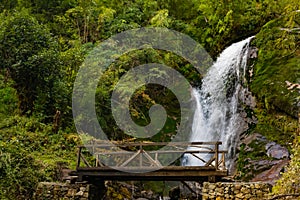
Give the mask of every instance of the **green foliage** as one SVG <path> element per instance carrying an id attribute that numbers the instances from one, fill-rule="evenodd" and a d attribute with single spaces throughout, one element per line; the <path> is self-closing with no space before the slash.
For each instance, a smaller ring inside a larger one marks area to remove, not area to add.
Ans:
<path id="1" fill-rule="evenodd" d="M 214 0 L 210 1 L 202 0 L 197 3 L 199 15 L 192 21 L 197 25 L 202 27 L 205 29 L 197 34 L 200 40 L 205 47 L 211 54 L 214 57 L 220 53 L 223 49 L 234 41 L 240 40 L 243 38 L 256 34 L 264 24 L 277 15 L 281 14 L 286 3 L 287 2 L 281 1 L 275 3 L 271 0 L 265 0 L 255 1 L 251 0 L 241 1 L 242 0 L 224 1 Z"/>
<path id="2" fill-rule="evenodd" d="M 74 131 L 75 129 L 73 123 L 72 106 L 71 108 L 72 102 L 72 97 L 73 87 L 79 67 L 83 61 L 85 56 L 86 51 L 91 48 L 89 44 L 81 45 L 79 41 L 75 41 L 71 48 L 64 51 L 60 52 L 60 59 L 62 63 L 62 67 L 61 72 L 64 75 L 58 83 L 57 81 L 55 86 L 54 84 L 54 88 L 57 88 L 56 96 L 58 96 L 60 100 L 58 106 L 61 114 L 61 118 L 60 123 L 63 129 L 65 128 L 70 129 Z"/>
<path id="3" fill-rule="evenodd" d="M 246 146 L 245 144 L 241 144 L 240 149 L 239 156 L 237 162 L 237 169 L 238 173 L 235 176 L 236 179 L 246 181 L 250 181 L 255 175 L 260 173 L 265 170 L 267 169 L 262 167 L 259 169 L 255 168 L 251 163 L 262 160 L 269 160 L 273 159 L 267 156 L 265 147 L 266 143 L 261 141 L 255 140 Z M 247 147 L 248 149 L 245 148 Z"/>
<path id="4" fill-rule="evenodd" d="M 297 120 L 290 116 L 284 113 L 273 110 L 269 110 L 265 109 L 262 105 L 258 105 L 258 106 L 255 110 L 255 116 L 257 117 L 258 121 L 257 125 L 253 131 L 255 132 L 262 133 L 268 139 L 284 146 L 288 148 L 290 148 L 293 141 L 296 130 L 298 125 Z"/>
<path id="5" fill-rule="evenodd" d="M 56 180 L 56 163 L 63 161 L 68 163 L 69 167 L 74 168 L 76 161 L 76 145 L 79 144 L 79 136 L 76 134 L 62 134 L 64 133 L 52 134 L 52 126 L 41 123 L 38 119 L 34 118 L 21 117 L 16 115 L 1 120 L 0 123 L 0 199 L 32 199 L 32 196 L 38 182 Z"/>
<path id="6" fill-rule="evenodd" d="M 12 81 L 7 77 L 4 76 L 0 74 L 0 97 L 1 95 L 0 102 L 0 119 L 3 117 L 5 117 L 13 114 L 16 113 L 17 109 L 18 102 L 16 90 L 13 87 L 13 81 Z"/>
<path id="7" fill-rule="evenodd" d="M 35 190 L 32 186 L 36 185 L 38 182 L 46 179 L 41 170 L 41 165 L 36 162 L 33 157 L 25 153 L 4 153 L 0 151 L 0 189 L 1 187 L 0 194 L 0 199 L 7 199 L 11 200 L 16 199 L 30 199 Z"/>
<path id="8" fill-rule="evenodd" d="M 157 14 L 150 20 L 150 24 L 156 27 L 168 27 L 170 22 L 170 19 L 168 19 L 168 10 L 164 9 L 165 10 L 161 10 L 157 11 Z"/>
<path id="9" fill-rule="evenodd" d="M 72 7 L 76 4 L 77 0 L 54 0 L 50 1 L 42 0 L 18 0 L 16 1 L 14 6 L 18 9 L 20 9 L 25 8 L 30 10 L 32 14 L 34 14 L 36 18 L 40 21 L 44 21 L 42 22 L 48 23 L 53 21 L 53 16 L 57 15 L 61 15 L 67 10 Z"/>
<path id="10" fill-rule="evenodd" d="M 181 73 L 190 81 L 192 85 L 197 85 L 201 79 L 201 75 L 185 60 L 169 52 L 159 51 L 150 48 L 139 51 L 134 51 L 128 54 L 122 55 L 102 76 L 96 91 L 96 110 L 98 115 L 98 119 L 104 132 L 112 139 L 123 139 L 127 138 L 115 123 L 111 111 L 111 105 L 110 98 L 113 91 L 121 76 L 129 70 L 137 66 L 148 63 L 160 63 L 172 67 Z M 179 124 L 180 120 L 180 114 L 179 103 L 174 94 L 169 89 L 153 84 L 140 88 L 132 94 L 130 102 L 130 112 L 133 120 L 140 125 L 146 125 L 150 122 L 150 118 L 148 112 L 151 106 L 155 104 L 161 104 L 167 111 L 168 118 L 164 127 L 158 134 L 150 139 L 154 141 L 169 141 L 172 136 L 176 132 L 176 128 Z M 168 74 L 158 68 L 153 70 L 153 73 L 138 77 L 141 79 L 162 78 L 171 80 Z M 126 87 L 122 92 L 126 93 Z M 174 79 L 174 84 L 177 82 Z"/>
<path id="11" fill-rule="evenodd" d="M 38 112 L 42 112 L 45 117 L 54 113 L 57 106 L 56 104 L 59 99 L 55 96 L 60 89 L 54 87 L 59 78 L 60 63 L 57 50 L 56 45 L 49 32 L 44 26 L 39 24 L 26 10 L 20 12 L 12 15 L 7 15 L 1 24 L 0 39 L 0 62 L 2 63 L 1 68 L 6 70 L 11 78 L 14 80 L 14 86 L 17 91 L 19 102 L 19 107 L 22 113 L 32 114 L 35 110 L 35 103 L 39 101 Z"/>
<path id="12" fill-rule="evenodd" d="M 293 152 L 293 155 L 290 162 L 286 172 L 284 173 L 283 174 L 281 178 L 276 184 L 273 188 L 273 193 L 276 194 L 284 194 L 299 193 L 300 191 L 300 175 L 299 177 L 300 169 L 300 136 L 298 135 L 294 142 Z M 299 132 L 297 133 L 300 133 L 300 128 L 299 126 Z"/>
<path id="13" fill-rule="evenodd" d="M 300 97 L 298 92 L 288 87 L 287 82 L 298 83 L 300 75 L 299 61 L 300 57 L 299 50 L 299 37 L 297 33 L 289 31 L 300 22 L 300 15 L 295 12 L 292 12 L 281 17 L 266 24 L 257 36 L 254 42 L 259 49 L 258 59 L 254 64 L 254 73 L 253 80 L 250 84 L 251 91 L 258 97 L 259 103 L 255 112 L 258 119 L 258 123 L 254 131 L 264 134 L 269 139 L 277 142 L 285 146 L 289 147 L 293 140 L 297 127 L 297 120 L 295 119 L 300 111 L 298 103 Z M 291 23 L 293 27 L 289 27 Z"/>
<path id="14" fill-rule="evenodd" d="M 97 39 L 98 31 L 98 21 L 99 15 L 101 11 L 101 7 L 97 4 L 93 4 L 92 2 L 86 1 L 80 1 L 78 5 L 77 6 L 66 11 L 66 15 L 67 19 L 71 21 L 72 25 L 72 28 L 76 30 L 78 35 L 81 39 L 83 43 L 89 42 L 90 41 L 94 41 Z"/>
<path id="15" fill-rule="evenodd" d="M 56 163 L 63 161 L 68 163 L 68 166 L 74 168 L 76 160 L 76 145 L 80 143 L 79 135 L 70 133 L 68 134 L 60 132 L 57 134 L 52 133 L 52 125 L 41 123 L 41 120 L 35 117 L 30 118 L 16 115 L 18 108 L 17 103 L 18 99 L 16 90 L 12 88 L 13 82 L 7 77 L 0 75 L 0 93 L 2 97 L 0 100 L 0 182 L 0 199 L 6 199 L 10 200 L 21 199 L 31 199 L 36 187 L 37 183 L 41 181 L 53 181 L 57 180 L 56 167 Z"/>
<path id="16" fill-rule="evenodd" d="M 6 10 L 10 10 L 16 7 L 16 6 L 18 2 L 18 0 L 14 0 L 8 1 L 2 0 L 0 6 L 0 12 L 2 12 Z"/>
<path id="17" fill-rule="evenodd" d="M 252 132 L 264 134 L 270 141 L 274 141 L 292 150 L 293 156 L 290 166 L 287 171 L 274 189 L 275 193 L 288 193 L 297 190 L 294 185 L 298 185 L 297 178 L 293 173 L 298 173 L 297 161 L 298 157 L 298 145 L 299 141 L 295 139 L 293 148 L 291 145 L 297 134 L 298 123 L 297 118 L 299 110 L 299 94 L 297 90 L 291 89 L 286 82 L 299 83 L 300 72 L 299 63 L 299 33 L 294 31 L 294 28 L 298 27 L 300 20 L 298 12 L 290 11 L 290 6 L 294 8 L 295 4 L 290 4 L 286 9 L 282 16 L 267 23 L 256 36 L 253 43 L 259 50 L 258 55 L 258 59 L 252 63 L 254 67 L 254 74 L 250 81 L 250 89 L 257 97 L 257 106 L 254 112 L 258 122 Z M 242 146 L 239 156 L 238 166 L 241 178 L 248 180 L 250 175 L 256 173 L 245 161 L 246 158 L 250 158 L 253 160 L 262 159 L 260 155 L 256 155 L 257 152 L 264 152 L 258 147 L 253 146 L 254 150 L 251 152 L 245 152 Z"/>
<path id="18" fill-rule="evenodd" d="M 282 111 L 288 113 L 292 116 L 297 117 L 299 110 L 297 103 L 299 98 L 299 93 L 296 91 L 288 89 L 286 81 L 296 83 L 299 81 L 300 74 L 299 61 L 300 57 L 299 50 L 299 37 L 298 33 L 290 32 L 296 25 L 300 23 L 300 15 L 297 13 L 291 13 L 276 20 L 269 22 L 256 37 L 255 43 L 259 49 L 259 53 L 257 62 L 255 66 L 254 80 L 251 84 L 251 89 L 265 104 L 266 109 L 278 108 Z M 292 20 L 293 27 L 289 27 L 290 20 Z"/>
<path id="19" fill-rule="evenodd" d="M 262 133 L 268 138 L 286 146 L 292 141 L 297 124 L 295 118 L 298 112 L 299 92 L 288 89 L 285 80 L 294 83 L 299 82 L 299 12 L 295 12 L 299 7 L 299 0 L 231 0 L 188 0 L 184 1 L 176 0 L 137 0 L 133 1 L 123 0 L 54 0 L 50 2 L 43 0 L 13 0 L 0 3 L 0 96 L 0 199 L 29 199 L 37 181 L 54 179 L 55 161 L 68 161 L 72 167 L 75 161 L 75 145 L 79 143 L 77 135 L 71 133 L 74 129 L 71 106 L 72 89 L 79 67 L 90 50 L 98 43 L 117 33 L 134 28 L 150 26 L 166 27 L 187 34 L 203 45 L 214 59 L 227 46 L 233 42 L 257 33 L 255 44 L 259 49 L 258 59 L 254 64 L 254 75 L 249 87 L 257 97 L 259 103 L 255 112 L 258 122 L 254 131 Z M 131 52 L 120 57 L 105 73 L 99 83 L 96 94 L 98 119 L 105 132 L 113 139 L 124 139 L 128 137 L 119 130 L 112 117 L 110 107 L 110 98 L 114 87 L 122 75 L 132 68 L 142 64 L 154 62 L 167 65 L 177 70 L 195 86 L 200 86 L 201 77 L 188 62 L 169 52 L 159 51 L 150 48 L 144 50 Z M 137 124 L 146 125 L 149 121 L 148 111 L 151 106 L 158 103 L 163 105 L 167 110 L 168 118 L 163 130 L 150 140 L 157 141 L 169 141 L 176 129 L 180 120 L 180 115 L 176 98 L 172 92 L 156 85 L 142 87 L 133 94 L 130 107 L 132 117 Z M 60 111 L 59 125 L 61 130 L 54 134 L 52 128 L 53 116 L 56 111 Z M 259 150 L 252 154 L 241 154 L 240 164 L 247 158 L 261 158 L 259 144 L 252 144 Z M 290 169 L 297 171 L 297 153 L 295 153 Z M 151 76 L 168 76 L 164 72 L 157 70 Z M 239 165 L 240 170 L 246 176 L 247 172 Z M 17 116 L 18 112 L 32 117 Z M 284 181 L 293 176 L 291 171 Z"/>

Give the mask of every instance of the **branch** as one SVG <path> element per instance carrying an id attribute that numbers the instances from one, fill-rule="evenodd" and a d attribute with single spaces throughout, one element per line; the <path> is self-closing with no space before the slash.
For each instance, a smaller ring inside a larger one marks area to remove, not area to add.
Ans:
<path id="1" fill-rule="evenodd" d="M 299 32 L 300 28 L 295 28 L 291 29 L 287 28 L 279 28 L 279 30 L 286 31 L 290 33 L 292 32 L 295 33 L 300 33 L 300 30 Z"/>

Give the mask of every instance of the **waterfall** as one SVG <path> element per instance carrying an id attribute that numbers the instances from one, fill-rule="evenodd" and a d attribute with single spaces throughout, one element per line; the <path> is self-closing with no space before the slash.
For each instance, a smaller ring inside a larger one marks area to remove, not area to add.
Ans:
<path id="1" fill-rule="evenodd" d="M 250 42 L 253 37 L 251 37 L 239 42 L 231 45 L 222 52 L 216 62 L 210 68 L 208 72 L 202 81 L 201 89 L 192 89 L 192 96 L 195 102 L 195 111 L 193 120 L 192 131 L 190 137 L 190 141 L 222 141 L 221 149 L 225 149 L 228 150 L 227 160 L 229 160 L 226 164 L 229 169 L 231 165 L 230 159 L 234 157 L 237 144 L 239 140 L 239 136 L 246 125 L 241 115 L 241 108 L 238 103 L 241 99 L 244 91 L 243 84 L 245 80 L 245 76 Z M 184 165 L 192 166 L 203 165 L 203 162 L 191 155 L 186 155 L 184 159 L 185 161 Z M 209 159 L 207 154 L 205 159 Z M 203 157 L 203 155 L 198 156 Z"/>

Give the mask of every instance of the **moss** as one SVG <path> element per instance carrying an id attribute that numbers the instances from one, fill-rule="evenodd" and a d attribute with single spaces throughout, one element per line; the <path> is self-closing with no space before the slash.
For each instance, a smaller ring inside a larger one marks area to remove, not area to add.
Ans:
<path id="1" fill-rule="evenodd" d="M 293 155 L 290 163 L 288 167 L 287 166 L 287 171 L 283 174 L 281 178 L 276 184 L 273 188 L 273 193 L 278 194 L 284 194 L 299 193 L 300 191 L 300 175 L 299 177 L 300 169 L 300 128 L 299 126 L 298 135 L 299 135 L 294 141 Z"/>
<path id="2" fill-rule="evenodd" d="M 252 44 L 259 48 L 258 57 L 254 62 L 254 75 L 249 85 L 252 92 L 257 98 L 258 105 L 254 112 L 258 122 L 253 132 L 258 132 L 267 137 L 267 139 L 272 140 L 282 145 L 289 147 L 293 140 L 297 127 L 297 116 L 300 111 L 299 106 L 299 101 L 300 95 L 298 90 L 288 88 L 286 81 L 293 83 L 300 83 L 300 51 L 299 47 L 300 43 L 300 38 L 299 34 L 292 31 L 286 31 L 291 30 L 299 24 L 300 20 L 300 13 L 294 12 L 271 21 L 265 25 L 257 35 Z"/>
<path id="3" fill-rule="evenodd" d="M 247 155 L 245 151 L 245 146 L 247 145 L 243 144 L 239 147 L 241 148 L 240 151 L 237 163 L 237 169 L 238 173 L 236 174 L 235 178 L 239 180 L 244 179 L 248 179 L 247 175 L 249 174 L 249 170 L 245 170 L 245 165 L 248 165 L 249 163 L 250 162 L 246 159 L 247 157 Z"/>
<path id="4" fill-rule="evenodd" d="M 0 173 L 0 198 L 4 198 L 9 197 L 15 199 L 31 199 L 37 183 L 41 181 L 55 181 L 58 177 L 56 176 L 57 162 L 65 161 L 69 167 L 74 168 L 76 165 L 76 146 L 79 142 L 79 136 L 74 134 L 70 134 L 59 132 L 58 134 L 52 133 L 52 126 L 40 122 L 39 119 L 33 117 L 29 118 L 16 115 L 3 118 L 1 118 L 0 125 L 0 171 L 6 173 Z M 2 191 L 10 191 L 7 193 L 2 193 Z"/>
<path id="5" fill-rule="evenodd" d="M 299 47 L 300 43 L 300 37 L 298 33 L 289 32 L 283 30 L 295 28 L 287 25 L 288 21 L 292 18 L 295 22 L 300 19 L 300 13 L 285 16 L 267 23 L 256 37 L 253 43 L 259 48 L 258 58 L 255 63 L 254 68 L 254 75 L 253 80 L 250 85 L 251 91 L 257 96 L 259 101 L 264 103 L 266 110 L 278 110 L 296 118 L 299 111 L 299 106 L 298 104 L 300 95 L 298 91 L 293 90 L 289 90 L 286 81 L 297 83 L 300 81 L 300 51 Z"/>
<path id="6" fill-rule="evenodd" d="M 242 144 L 240 147 L 239 158 L 238 156 L 237 167 L 238 173 L 235 178 L 241 180 L 245 181 L 249 181 L 257 174 L 267 169 L 265 168 L 258 168 L 257 170 L 253 164 L 255 161 L 266 160 L 273 160 L 273 159 L 267 156 L 265 147 L 266 143 L 262 141 L 254 140 L 248 145 Z"/>
<path id="7" fill-rule="evenodd" d="M 142 184 L 143 186 L 141 187 L 145 190 L 149 190 L 153 191 L 154 194 L 158 194 L 160 195 L 167 196 L 172 188 L 178 186 L 178 182 L 173 182 L 167 181 L 169 182 L 163 181 L 143 181 Z"/>
<path id="8" fill-rule="evenodd" d="M 289 31 L 295 28 L 300 21 L 300 13 L 294 12 L 271 21 L 266 24 L 256 36 L 255 40 L 251 43 L 259 49 L 257 59 L 251 59 L 249 64 L 254 66 L 254 72 L 253 76 L 249 78 L 250 82 L 249 87 L 252 92 L 257 98 L 257 104 L 254 113 L 247 112 L 247 116 L 252 116 L 252 113 L 257 119 L 257 124 L 247 131 L 248 134 L 255 133 L 259 133 L 263 135 L 269 140 L 280 144 L 292 151 L 292 145 L 298 125 L 297 118 L 299 111 L 299 102 L 300 96 L 298 90 L 288 88 L 286 81 L 299 84 L 300 80 L 300 36 L 297 32 Z M 244 180 L 250 180 L 256 174 L 260 172 L 261 168 L 257 171 L 252 161 L 264 160 L 271 159 L 266 156 L 265 145 L 255 141 L 247 146 L 245 144 L 241 145 L 241 149 L 239 155 L 237 168 L 239 172 L 237 178 Z"/>
<path id="9" fill-rule="evenodd" d="M 290 116 L 282 112 L 274 110 L 267 110 L 264 105 L 263 106 L 260 102 L 255 110 L 255 114 L 258 120 L 258 122 L 252 132 L 256 132 L 260 133 L 265 136 L 268 140 L 273 141 L 286 147 L 290 149 L 291 145 L 290 145 L 293 141 L 296 130 L 298 125 L 297 120 Z"/>
<path id="10" fill-rule="evenodd" d="M 5 118 L 16 113 L 17 113 L 18 101 L 16 90 L 13 87 L 14 82 L 7 77 L 8 76 L 7 74 L 5 78 L 0 72 L 0 97 L 1 95 L 0 102 L 0 119 Z"/>

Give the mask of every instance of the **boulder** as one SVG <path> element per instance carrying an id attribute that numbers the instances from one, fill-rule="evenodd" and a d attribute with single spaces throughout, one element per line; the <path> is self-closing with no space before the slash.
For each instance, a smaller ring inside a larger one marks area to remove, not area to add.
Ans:
<path id="1" fill-rule="evenodd" d="M 264 171 L 261 173 L 255 176 L 251 181 L 255 181 L 254 182 L 258 181 L 262 182 L 266 182 L 272 185 L 276 184 L 275 183 L 280 177 L 281 172 L 285 170 L 283 169 L 288 165 L 289 161 L 287 158 L 286 160 L 282 160 L 280 161 L 276 164 L 271 167 L 271 169 Z"/>
<path id="2" fill-rule="evenodd" d="M 266 144 L 267 155 L 270 157 L 277 159 L 284 159 L 288 158 L 290 154 L 289 154 L 288 150 L 284 147 L 280 146 L 282 145 L 277 144 L 274 142 L 268 142 L 270 143 Z"/>
<path id="3" fill-rule="evenodd" d="M 243 144 L 243 155 L 247 158 L 243 161 L 246 163 L 244 168 L 247 173 L 247 180 L 267 182 L 268 183 L 273 184 L 279 179 L 282 172 L 289 162 L 289 157 L 290 155 L 288 149 L 272 141 L 270 141 L 265 137 L 258 133 L 255 133 L 250 135 L 244 136 L 241 141 L 241 144 Z"/>

